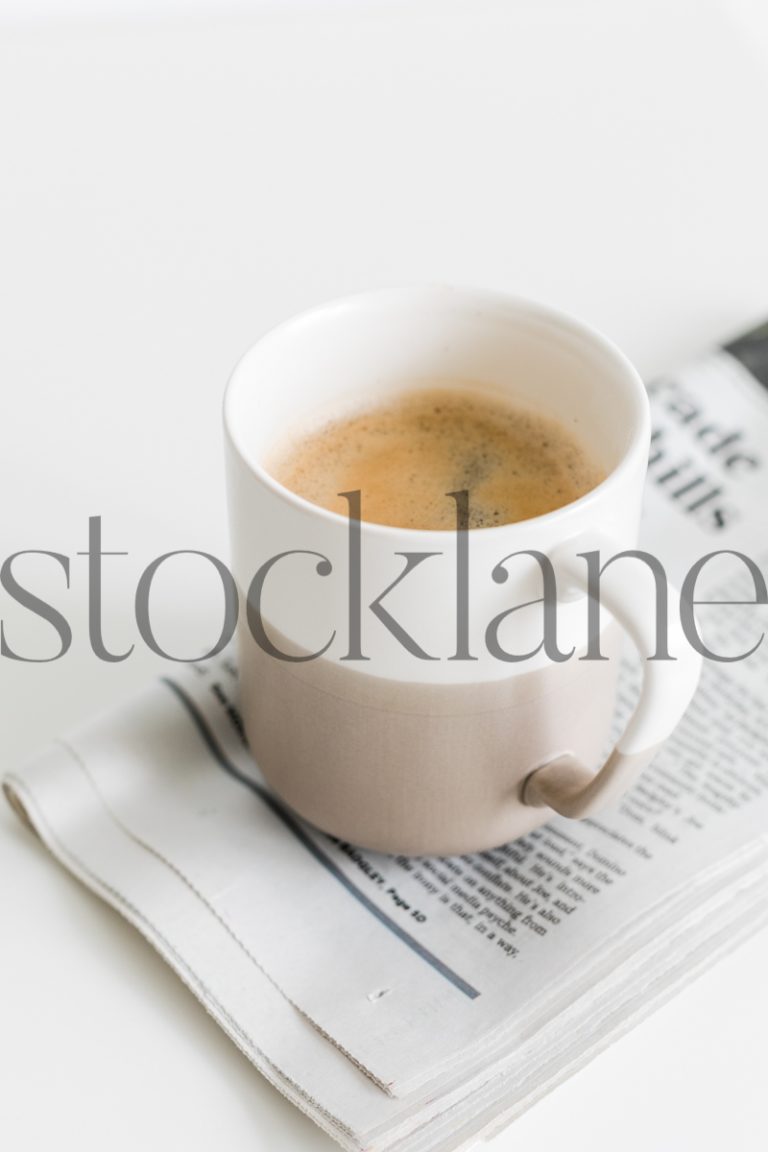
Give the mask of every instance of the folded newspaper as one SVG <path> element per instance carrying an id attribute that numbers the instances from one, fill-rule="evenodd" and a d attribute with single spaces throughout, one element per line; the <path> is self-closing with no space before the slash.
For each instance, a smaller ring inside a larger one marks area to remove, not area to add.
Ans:
<path id="1" fill-rule="evenodd" d="M 60 862 L 143 934 L 265 1077 L 347 1149 L 447 1152 L 494 1133 L 768 919 L 768 643 L 744 659 L 722 660 L 755 647 L 767 622 L 754 573 L 734 552 L 746 554 L 764 568 L 768 397 L 768 325 L 693 366 L 651 384 L 654 427 L 642 545 L 660 556 L 677 583 L 694 561 L 711 552 L 731 552 L 703 565 L 697 585 L 702 633 L 713 654 L 686 719 L 630 793 L 614 809 L 581 824 L 560 818 L 514 842 L 482 854 L 444 859 L 385 857 L 327 837 L 299 820 L 269 791 L 249 755 L 239 722 L 236 660 L 227 655 L 168 676 L 135 699 L 72 734 L 3 780 L 7 798 Z M 616 725 L 632 706 L 639 671 L 629 661 L 624 671 Z"/>

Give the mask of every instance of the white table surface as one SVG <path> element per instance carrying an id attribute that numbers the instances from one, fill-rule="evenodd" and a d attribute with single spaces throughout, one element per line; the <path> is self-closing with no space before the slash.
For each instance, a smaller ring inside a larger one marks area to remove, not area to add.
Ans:
<path id="1" fill-rule="evenodd" d="M 0 762 L 9 767 L 61 729 L 144 682 L 161 664 L 140 645 L 123 664 L 103 665 L 89 652 L 84 614 L 87 517 L 102 514 L 105 547 L 131 553 L 107 562 L 106 633 L 114 649 L 135 641 L 131 599 L 138 572 L 158 553 L 188 546 L 227 556 L 218 413 L 223 382 L 240 352 L 271 323 L 309 304 L 366 286 L 424 280 L 496 286 L 554 302 L 606 330 L 648 374 L 677 363 L 768 314 L 767 24 L 759 3 L 591 2 L 316 4 L 221 6 L 182 19 L 175 3 L 131 19 L 127 1 L 116 16 L 51 16 L 55 3 L 31 5 L 49 17 L 19 22 L 12 3 L 0 7 L 0 558 L 29 547 L 72 555 L 71 590 L 53 562 L 27 560 L 27 578 L 71 618 L 73 649 L 55 664 L 23 664 L 0 658 Z M 0 815 L 0 1146 L 10 1151 L 158 1149 L 319 1152 L 332 1144 L 264 1083 L 139 937 L 49 860 L 4 809 Z M 495 1139 L 494 1152 L 568 1145 L 571 1152 L 702 1152 L 766 1147 L 765 1081 L 768 1034 L 768 935 L 762 933 Z M 210 585 L 190 579 L 181 598 L 170 577 L 153 602 L 159 638 L 177 650 L 201 651 L 217 630 Z M 50 634 L 5 598 L 0 605 L 9 644 L 26 653 L 50 654 Z"/>

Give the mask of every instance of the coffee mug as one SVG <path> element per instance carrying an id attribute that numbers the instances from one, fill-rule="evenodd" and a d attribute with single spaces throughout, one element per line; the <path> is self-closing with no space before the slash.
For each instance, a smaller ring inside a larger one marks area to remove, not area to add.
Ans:
<path id="1" fill-rule="evenodd" d="M 285 322 L 258 341 L 238 363 L 227 388 L 224 410 L 232 566 L 244 607 L 238 625 L 242 715 L 249 746 L 275 793 L 307 821 L 340 839 L 387 853 L 448 855 L 487 849 L 521 836 L 556 813 L 581 818 L 616 800 L 651 758 L 684 713 L 698 681 L 700 658 L 686 642 L 676 611 L 668 616 L 668 659 L 655 659 L 656 589 L 649 569 L 636 559 L 619 558 L 603 579 L 601 612 L 589 614 L 585 553 L 599 550 L 601 562 L 636 546 L 650 435 L 649 404 L 640 378 L 625 357 L 602 335 L 553 309 L 493 292 L 438 287 L 377 291 L 330 303 Z M 324 421 L 434 383 L 471 385 L 557 419 L 577 435 L 606 478 L 580 499 L 528 520 L 465 531 L 426 531 L 362 522 L 313 505 L 276 482 L 265 466 L 276 446 Z M 643 683 L 635 710 L 612 751 L 607 748 L 615 709 L 618 656 L 623 633 L 628 633 L 643 659 Z M 542 592 L 547 562 L 556 579 L 555 644 L 543 644 Z"/>

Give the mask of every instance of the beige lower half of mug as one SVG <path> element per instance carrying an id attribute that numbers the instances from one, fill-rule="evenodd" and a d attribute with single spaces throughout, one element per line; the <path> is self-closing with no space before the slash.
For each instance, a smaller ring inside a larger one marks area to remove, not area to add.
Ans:
<path id="1" fill-rule="evenodd" d="M 286 662 L 263 652 L 242 622 L 240 629 L 241 706 L 248 741 L 259 767 L 276 793 L 305 820 L 342 840 L 387 853 L 450 855 L 489 849 L 519 837 L 552 817 L 551 809 L 526 806 L 522 798 L 523 783 L 533 770 L 562 753 L 571 753 L 585 765 L 596 768 L 605 754 L 614 710 L 621 632 L 613 624 L 603 634 L 601 645 L 607 661 L 571 660 L 489 682 L 442 685 L 384 679 L 323 657 L 303 663 Z M 301 654 L 289 641 L 268 628 L 273 643 L 285 653 Z"/>

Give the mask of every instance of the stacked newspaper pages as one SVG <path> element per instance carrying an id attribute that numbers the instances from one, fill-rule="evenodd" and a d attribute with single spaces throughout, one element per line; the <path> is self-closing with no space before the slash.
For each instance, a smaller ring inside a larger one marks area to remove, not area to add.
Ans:
<path id="1" fill-rule="evenodd" d="M 758 644 L 767 620 L 759 580 L 740 552 L 763 570 L 768 438 L 768 330 L 762 330 L 651 386 L 655 429 L 650 463 L 643 547 L 658 554 L 678 585 L 696 559 L 725 552 L 703 564 L 695 588 L 702 636 L 713 654 L 684 723 L 630 793 L 612 810 L 584 823 L 558 819 L 514 842 L 477 855 L 441 859 L 385 857 L 330 838 L 299 821 L 266 787 L 242 739 L 235 658 L 226 656 L 173 673 L 124 706 L 96 720 L 4 779 L 7 798 L 61 863 L 139 929 L 265 1077 L 346 1149 L 434 1152 L 462 1147 L 504 1125 L 768 919 L 768 643 Z M 640 672 L 629 662 L 624 670 L 617 727 L 632 706 Z M 754 649 L 749 658 L 723 660 Z"/>

